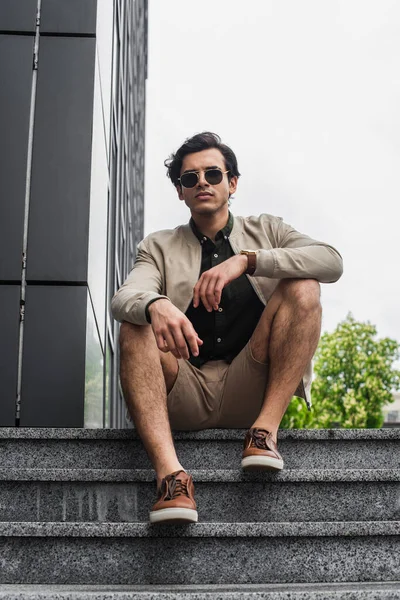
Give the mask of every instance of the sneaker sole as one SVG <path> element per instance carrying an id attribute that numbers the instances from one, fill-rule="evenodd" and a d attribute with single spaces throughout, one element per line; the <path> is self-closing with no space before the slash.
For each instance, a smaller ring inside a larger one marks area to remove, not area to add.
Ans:
<path id="1" fill-rule="evenodd" d="M 193 509 L 177 508 L 167 508 L 154 511 L 149 513 L 150 517 L 150 523 L 171 522 L 171 523 L 188 522 L 198 522 L 198 515 L 197 511 Z"/>
<path id="2" fill-rule="evenodd" d="M 282 470 L 284 465 L 283 460 L 275 459 L 270 457 L 264 456 L 249 456 L 242 459 L 241 465 L 244 470 Z"/>

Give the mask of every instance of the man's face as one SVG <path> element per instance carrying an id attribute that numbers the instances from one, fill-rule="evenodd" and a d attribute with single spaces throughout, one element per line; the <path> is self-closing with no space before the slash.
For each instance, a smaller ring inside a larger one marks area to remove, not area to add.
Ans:
<path id="1" fill-rule="evenodd" d="M 199 176 L 197 184 L 192 188 L 178 187 L 178 192 L 179 198 L 185 202 L 193 214 L 203 215 L 216 213 L 222 209 L 228 202 L 230 194 L 233 194 L 236 190 L 238 177 L 232 177 L 230 183 L 228 180 L 228 173 L 224 173 L 222 180 L 219 184 L 212 185 L 206 181 L 204 171 L 207 169 L 218 167 L 223 173 L 227 170 L 224 158 L 221 152 L 216 147 L 186 155 L 183 160 L 180 175 L 188 171 L 197 171 Z"/>

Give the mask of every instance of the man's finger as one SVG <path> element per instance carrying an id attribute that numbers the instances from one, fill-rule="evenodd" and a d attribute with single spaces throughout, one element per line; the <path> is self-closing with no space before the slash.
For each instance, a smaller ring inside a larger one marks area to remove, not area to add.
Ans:
<path id="1" fill-rule="evenodd" d="M 189 346 L 192 355 L 194 356 L 198 356 L 199 352 L 198 344 L 198 340 L 201 341 L 196 334 L 190 324 L 185 324 L 183 328 L 183 332 Z"/>
<path id="2" fill-rule="evenodd" d="M 177 350 L 182 358 L 186 360 L 189 358 L 189 353 L 185 338 L 184 337 L 180 329 L 176 329 L 172 332 L 174 337 Z"/>
<path id="3" fill-rule="evenodd" d="M 200 301 L 204 304 L 202 296 L 203 292 L 202 291 L 204 287 L 204 285 L 208 285 L 207 281 L 206 280 L 204 272 L 203 274 L 200 278 L 196 284 L 193 289 L 193 304 L 194 308 L 198 307 L 200 303 Z"/>
<path id="4" fill-rule="evenodd" d="M 209 283 L 208 276 L 206 279 L 203 275 L 202 277 L 199 281 L 199 288 L 198 290 L 199 298 L 207 310 L 208 310 L 208 306 L 207 301 L 205 297 L 205 293 L 207 289 Z"/>
<path id="5" fill-rule="evenodd" d="M 164 338 L 162 334 L 160 333 L 156 334 L 155 335 L 156 341 L 158 349 L 163 352 L 168 352 L 169 350 L 170 349 L 166 348 L 166 343 Z"/>
<path id="6" fill-rule="evenodd" d="M 200 295 L 202 302 L 205 307 L 207 311 L 211 312 L 213 305 L 213 299 L 214 301 L 213 295 L 214 283 L 212 279 L 207 278 L 203 283 L 200 290 Z"/>
<path id="7" fill-rule="evenodd" d="M 200 279 L 195 286 L 193 292 L 193 305 L 196 309 L 199 304 L 199 293 Z"/>
<path id="8" fill-rule="evenodd" d="M 213 278 L 210 281 L 205 293 L 208 303 L 212 311 L 215 303 L 215 296 L 214 292 L 215 288 L 216 280 L 217 279 Z"/>
<path id="9" fill-rule="evenodd" d="M 168 330 L 164 332 L 164 338 L 166 342 L 170 352 L 178 359 L 181 358 L 180 354 L 176 347 L 175 341 L 173 337 L 170 332 Z"/>
<path id="10" fill-rule="evenodd" d="M 225 284 L 224 280 L 221 276 L 218 280 L 214 290 L 216 304 L 219 305 L 221 301 L 222 292 L 225 286 Z"/>

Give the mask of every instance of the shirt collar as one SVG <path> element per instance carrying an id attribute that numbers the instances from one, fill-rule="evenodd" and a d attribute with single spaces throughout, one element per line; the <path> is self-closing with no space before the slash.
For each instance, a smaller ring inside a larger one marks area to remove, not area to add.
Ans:
<path id="1" fill-rule="evenodd" d="M 234 222 L 234 218 L 231 212 L 229 210 L 229 215 L 227 223 L 224 228 L 217 232 L 216 237 L 216 241 L 221 238 L 228 239 L 231 233 L 233 226 Z M 211 239 L 201 233 L 194 221 L 192 217 L 189 222 L 193 232 L 200 242 L 201 243 L 205 242 L 205 241 Z"/>

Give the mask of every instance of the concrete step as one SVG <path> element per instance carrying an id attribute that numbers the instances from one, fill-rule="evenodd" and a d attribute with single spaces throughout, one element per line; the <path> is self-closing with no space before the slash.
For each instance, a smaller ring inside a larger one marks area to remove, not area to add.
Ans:
<path id="1" fill-rule="evenodd" d="M 54 428 L 0 428 L 0 463 L 3 468 L 15 467 L 24 468 L 53 468 L 148 469 L 151 465 L 135 430 L 72 429 Z M 316 469 L 373 469 L 400 468 L 400 428 L 386 429 L 343 430 L 281 430 L 278 437 L 279 447 L 287 469 Z M 186 469 L 236 469 L 240 467 L 242 448 L 245 430 L 213 429 L 194 432 L 173 432 L 179 458 Z"/>
<path id="2" fill-rule="evenodd" d="M 278 473 L 259 472 L 245 473 L 239 470 L 192 470 L 200 521 L 214 522 L 347 521 L 387 521 L 400 519 L 400 469 L 340 469 L 332 470 L 314 469 L 286 469 Z M 150 508 L 154 502 L 156 488 L 154 472 L 150 470 L 106 469 L 29 469 L 1 468 L 0 473 L 0 521 L 127 522 L 147 522 Z"/>
<path id="3" fill-rule="evenodd" d="M 152 525 L 141 523 L 11 523 L 0 523 L 0 583 L 126 585 L 209 584 L 317 583 L 371 581 L 400 581 L 400 522 L 350 522 L 272 523 L 202 523 L 186 525 Z"/>
<path id="4" fill-rule="evenodd" d="M 400 582 L 380 583 L 372 582 L 352 583 L 306 584 L 301 583 L 289 584 L 272 584 L 218 585 L 188 586 L 184 585 L 140 586 L 133 585 L 127 586 L 93 586 L 3 585 L 0 591 L 0 600 L 180 600 L 396 600 L 400 599 Z"/>

